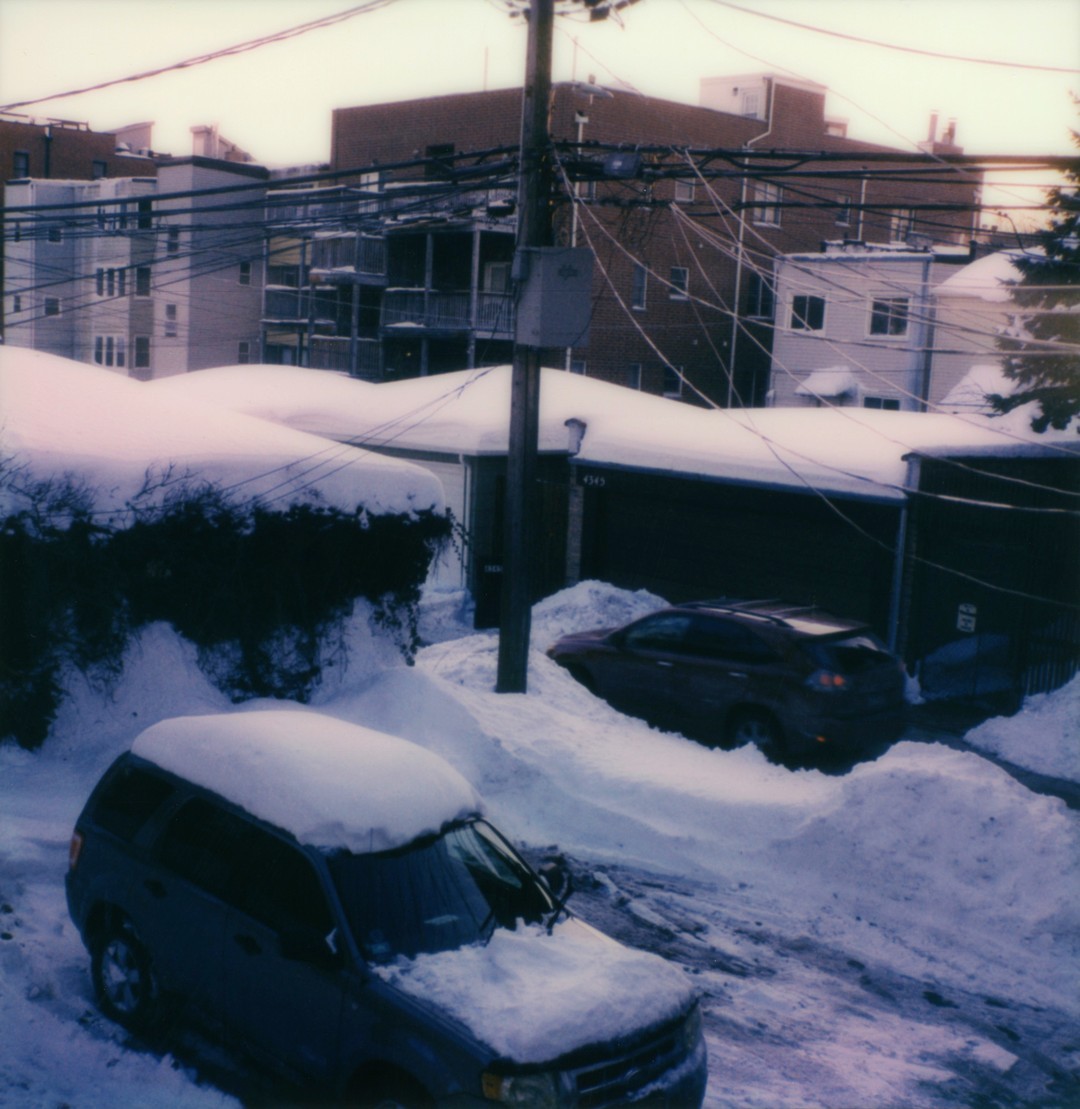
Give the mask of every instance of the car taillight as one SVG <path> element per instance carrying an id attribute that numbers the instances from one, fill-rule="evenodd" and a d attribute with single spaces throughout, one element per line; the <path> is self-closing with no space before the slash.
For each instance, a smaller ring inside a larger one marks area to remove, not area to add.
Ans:
<path id="1" fill-rule="evenodd" d="M 77 831 L 72 834 L 69 846 L 69 871 L 74 870 L 78 862 L 80 856 L 84 841 L 82 834 Z"/>
<path id="2" fill-rule="evenodd" d="M 843 674 L 825 669 L 819 669 L 809 676 L 806 682 L 808 686 L 814 689 L 826 691 L 834 691 L 846 688 L 849 680 Z"/>

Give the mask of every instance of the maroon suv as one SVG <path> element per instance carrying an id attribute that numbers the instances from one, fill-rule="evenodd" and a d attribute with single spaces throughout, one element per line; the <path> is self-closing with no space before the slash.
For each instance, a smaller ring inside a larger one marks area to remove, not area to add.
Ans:
<path id="1" fill-rule="evenodd" d="M 905 677 L 902 664 L 864 624 L 808 608 L 794 608 L 775 601 L 701 601 L 660 610 L 616 630 L 601 629 L 564 636 L 547 653 L 590 690 L 624 712 L 708 742 L 736 746 L 752 742 L 777 759 L 827 753 L 857 755 L 879 750 L 898 737 L 905 719 Z"/>

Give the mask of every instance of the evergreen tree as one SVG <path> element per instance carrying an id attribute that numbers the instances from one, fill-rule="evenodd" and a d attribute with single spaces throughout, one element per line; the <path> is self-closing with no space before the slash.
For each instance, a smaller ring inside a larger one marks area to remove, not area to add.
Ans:
<path id="1" fill-rule="evenodd" d="M 1041 433 L 1048 427 L 1064 430 L 1080 413 L 1080 158 L 1071 162 L 1064 175 L 1070 184 L 1048 190 L 1047 199 L 1052 214 L 1048 228 L 1038 234 L 1038 248 L 1017 255 L 1014 264 L 1022 275 L 1012 290 L 1016 313 L 1012 324 L 999 340 L 1005 376 L 1017 384 L 1009 396 L 994 395 L 991 399 L 996 410 L 1002 414 L 1034 401 L 1040 412 L 1032 420 L 1032 429 Z M 1080 133 L 1073 131 L 1073 143 L 1080 148 Z"/>

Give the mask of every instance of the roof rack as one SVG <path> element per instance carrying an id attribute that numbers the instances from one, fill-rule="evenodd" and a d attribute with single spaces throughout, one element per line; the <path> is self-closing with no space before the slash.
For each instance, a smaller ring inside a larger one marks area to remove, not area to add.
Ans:
<path id="1" fill-rule="evenodd" d="M 787 626 L 787 622 L 782 615 L 776 613 L 756 611 L 763 607 L 780 603 L 780 599 L 738 600 L 721 598 L 717 599 L 684 602 L 680 607 L 689 608 L 710 608 L 742 615 L 750 616 L 782 626 Z M 809 611 L 806 609 L 782 610 L 786 614 L 801 611 Z"/>

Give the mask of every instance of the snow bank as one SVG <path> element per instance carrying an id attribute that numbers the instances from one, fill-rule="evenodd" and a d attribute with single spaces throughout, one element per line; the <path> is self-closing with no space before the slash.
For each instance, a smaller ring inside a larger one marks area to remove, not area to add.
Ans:
<path id="1" fill-rule="evenodd" d="M 545 1063 L 588 1043 L 611 1040 L 678 1017 L 694 996 L 685 974 L 655 955 L 627 949 L 577 921 L 564 921 L 550 935 L 541 927 L 520 926 L 514 931 L 498 928 L 486 946 L 429 954 L 374 969 L 377 974 L 406 992 L 449 1013 L 502 1056 L 526 1063 Z"/>
<path id="2" fill-rule="evenodd" d="M 0 346 L 0 452 L 23 464 L 39 479 L 71 473 L 93 492 L 98 512 L 121 512 L 149 484 L 153 491 L 141 503 L 154 503 L 188 479 L 196 485 L 211 483 L 243 502 L 254 501 L 284 507 L 294 502 L 320 500 L 350 513 L 359 509 L 378 514 L 443 510 L 442 485 L 427 471 L 407 463 L 372 455 L 295 430 L 182 397 L 156 392 L 146 385 L 101 368 L 26 349 Z"/>
<path id="3" fill-rule="evenodd" d="M 977 749 L 989 752 L 1013 764 L 1042 774 L 1080 783 L 1080 675 L 1052 694 L 1036 694 L 1027 699 L 1020 714 L 989 719 L 970 731 L 966 737 L 967 742 Z"/>

